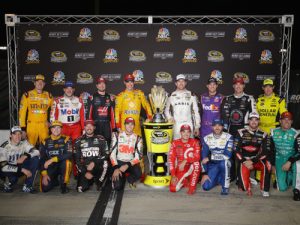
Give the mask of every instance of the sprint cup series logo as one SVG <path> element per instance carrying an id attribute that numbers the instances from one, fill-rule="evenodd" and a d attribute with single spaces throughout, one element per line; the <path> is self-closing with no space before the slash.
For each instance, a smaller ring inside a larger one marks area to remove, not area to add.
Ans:
<path id="1" fill-rule="evenodd" d="M 110 41 L 115 41 L 120 39 L 120 36 L 118 32 L 114 30 L 105 30 L 103 34 L 103 40 Z"/>
<path id="2" fill-rule="evenodd" d="M 243 79 L 245 83 L 249 83 L 249 78 L 247 74 L 242 72 L 236 72 L 234 75 L 234 79 L 239 78 L 243 78 Z"/>
<path id="3" fill-rule="evenodd" d="M 62 63 L 67 61 L 67 57 L 65 53 L 60 51 L 53 51 L 51 54 L 51 62 L 58 63 Z"/>
<path id="4" fill-rule="evenodd" d="M 93 83 L 93 78 L 91 74 L 85 72 L 81 72 L 77 74 L 77 83 L 82 84 L 88 84 Z"/>
<path id="5" fill-rule="evenodd" d="M 142 71 L 140 70 L 136 70 L 132 73 L 133 75 L 135 80 L 134 83 L 137 84 L 143 84 L 145 83 L 144 79 L 144 75 Z"/>
<path id="6" fill-rule="evenodd" d="M 192 30 L 188 29 L 182 31 L 181 39 L 185 41 L 193 41 L 198 40 L 198 36 L 196 32 Z"/>
<path id="7" fill-rule="evenodd" d="M 170 34 L 168 29 L 166 28 L 160 28 L 158 34 L 157 38 L 156 39 L 157 42 L 170 42 L 171 40 Z"/>
<path id="8" fill-rule="evenodd" d="M 28 51 L 27 55 L 26 64 L 38 64 L 40 62 L 39 58 L 39 54 L 37 50 L 33 49 L 32 49 Z"/>
<path id="9" fill-rule="evenodd" d="M 273 63 L 272 54 L 270 50 L 263 50 L 261 54 L 261 57 L 259 61 L 260 64 L 271 64 Z"/>
<path id="10" fill-rule="evenodd" d="M 53 80 L 51 82 L 52 85 L 64 85 L 65 83 L 65 76 L 64 72 L 60 71 L 56 71 L 55 73 L 54 71 Z"/>
<path id="11" fill-rule="evenodd" d="M 170 137 L 168 133 L 164 131 L 156 130 L 157 131 L 152 131 L 151 136 L 151 142 L 154 144 L 164 144 L 169 143 L 170 139 Z"/>
<path id="12" fill-rule="evenodd" d="M 78 39 L 77 37 L 78 42 L 91 42 L 92 40 L 92 33 L 90 29 L 85 27 L 81 29 L 79 35 Z"/>
<path id="13" fill-rule="evenodd" d="M 105 56 L 104 60 L 103 58 L 104 63 L 116 63 L 120 60 L 118 58 L 117 51 L 114 49 L 111 48 L 107 50 Z"/>
<path id="14" fill-rule="evenodd" d="M 156 75 L 156 83 L 171 83 L 172 81 L 172 77 L 170 73 L 164 72 L 157 72 Z"/>
<path id="15" fill-rule="evenodd" d="M 208 54 L 208 61 L 213 62 L 220 62 L 224 61 L 224 57 L 222 53 L 219 51 L 211 50 L 213 51 L 209 51 Z"/>
<path id="16" fill-rule="evenodd" d="M 271 31 L 267 30 L 261 30 L 259 33 L 259 35 L 258 40 L 262 42 L 273 42 L 275 40 L 275 36 L 274 35 Z"/>
<path id="17" fill-rule="evenodd" d="M 41 36 L 39 32 L 35 30 L 27 30 L 25 33 L 25 35 L 24 40 L 27 41 L 39 41 L 41 40 Z"/>
<path id="18" fill-rule="evenodd" d="M 215 78 L 217 80 L 218 84 L 223 84 L 222 75 L 222 74 L 220 70 L 213 70 L 211 73 L 211 77 Z"/>
<path id="19" fill-rule="evenodd" d="M 197 61 L 196 55 L 196 51 L 194 49 L 188 48 L 190 49 L 186 49 L 184 54 L 184 58 L 182 59 L 183 63 L 196 63 Z"/>
<path id="20" fill-rule="evenodd" d="M 234 42 L 244 42 L 244 43 L 248 41 L 247 35 L 247 31 L 243 28 L 238 28 L 236 31 L 235 35 Z"/>
<path id="21" fill-rule="evenodd" d="M 138 50 L 134 50 L 130 52 L 129 57 L 129 61 L 138 62 L 146 61 L 146 54 L 145 56 L 144 52 Z"/>

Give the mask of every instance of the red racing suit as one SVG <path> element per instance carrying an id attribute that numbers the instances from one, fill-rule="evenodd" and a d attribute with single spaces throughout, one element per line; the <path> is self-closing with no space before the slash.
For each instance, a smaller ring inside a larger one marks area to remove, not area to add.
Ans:
<path id="1" fill-rule="evenodd" d="M 84 105 L 82 101 L 79 97 L 74 96 L 70 97 L 65 96 L 61 96 L 61 97 L 56 98 L 52 106 L 50 120 L 52 122 L 55 120 L 59 120 L 63 125 L 62 130 L 62 134 L 71 137 L 73 145 L 74 145 L 75 140 L 82 135 L 82 131 L 84 128 Z"/>
<path id="2" fill-rule="evenodd" d="M 191 138 L 187 142 L 183 142 L 182 139 L 173 140 L 169 154 L 169 163 L 170 173 L 172 177 L 177 177 L 177 181 L 176 184 L 170 183 L 170 192 L 177 192 L 184 186 L 188 188 L 188 193 L 192 194 L 195 192 L 201 170 L 200 163 L 200 149 L 199 140 Z M 184 171 L 179 171 L 179 166 L 183 160 L 187 161 L 183 170 Z"/>

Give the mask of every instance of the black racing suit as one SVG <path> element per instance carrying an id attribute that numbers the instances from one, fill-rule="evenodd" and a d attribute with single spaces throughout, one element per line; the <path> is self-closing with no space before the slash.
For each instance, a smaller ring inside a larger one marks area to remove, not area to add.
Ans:
<path id="1" fill-rule="evenodd" d="M 50 179 L 47 186 L 41 183 L 41 189 L 43 192 L 47 192 L 51 190 L 55 186 L 58 184 L 58 176 L 60 176 L 59 182 L 61 186 L 69 183 L 70 176 L 72 168 L 72 144 L 71 139 L 67 136 L 62 135 L 58 137 L 55 137 L 51 135 L 42 142 L 42 144 L 40 147 L 40 153 L 41 157 L 40 162 L 40 169 L 42 176 L 49 175 Z M 45 162 L 51 158 L 54 162 L 49 165 L 47 169 L 44 166 Z"/>
<path id="2" fill-rule="evenodd" d="M 87 190 L 92 183 L 93 179 L 89 180 L 85 177 L 86 173 L 89 172 L 93 175 L 94 181 L 98 184 L 103 182 L 106 176 L 107 171 L 108 167 L 108 160 L 109 150 L 106 142 L 103 136 L 94 134 L 92 137 L 87 137 L 89 136 L 83 135 L 75 141 L 76 160 L 76 164 L 79 172 L 78 182 L 77 186 L 82 188 L 82 192 L 83 191 Z M 88 165 L 93 161 L 95 165 L 92 170 L 88 170 Z"/>
<path id="3" fill-rule="evenodd" d="M 88 103 L 88 107 L 89 111 L 88 114 L 88 118 L 94 120 L 96 128 L 95 133 L 95 134 L 100 135 L 102 135 L 106 140 L 108 144 L 108 146 L 110 146 L 111 140 L 111 133 L 115 130 L 116 126 L 115 122 L 114 109 L 115 102 L 113 100 L 112 102 L 112 97 L 110 94 L 106 93 L 102 95 L 97 92 L 90 96 L 89 95 Z"/>
<path id="4" fill-rule="evenodd" d="M 223 101 L 223 103 L 221 109 L 221 118 L 224 122 L 224 130 L 230 133 L 234 138 L 237 134 L 239 129 L 241 129 L 248 125 L 248 117 L 251 112 L 256 111 L 256 107 L 254 98 L 250 95 L 244 93 L 239 97 L 235 96 L 234 94 L 232 95 L 227 96 Z M 235 154 L 231 159 L 231 164 L 232 164 L 230 172 L 231 181 L 235 180 L 237 175 L 236 176 Z M 239 165 L 237 165 L 237 170 L 239 170 Z"/>

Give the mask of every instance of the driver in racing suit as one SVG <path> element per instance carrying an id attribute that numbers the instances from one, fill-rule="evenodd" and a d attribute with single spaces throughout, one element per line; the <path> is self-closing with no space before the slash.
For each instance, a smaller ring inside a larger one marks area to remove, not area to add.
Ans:
<path id="1" fill-rule="evenodd" d="M 88 110 L 89 108 L 88 117 L 89 119 L 94 120 L 96 128 L 95 133 L 95 134 L 104 136 L 108 144 L 108 146 L 110 146 L 111 140 L 111 133 L 115 130 L 116 126 L 115 124 L 114 107 L 115 103 L 113 100 L 113 96 L 107 93 L 106 92 L 106 82 L 104 78 L 100 77 L 97 79 L 97 83 L 96 85 L 97 89 L 98 89 L 96 93 L 89 97 L 88 104 Z"/>
<path id="2" fill-rule="evenodd" d="M 210 79 L 209 77 L 207 84 L 208 92 L 200 96 L 200 104 L 201 126 L 201 130 L 200 134 L 202 139 L 207 135 L 211 133 L 212 131 L 212 121 L 214 121 L 214 119 L 219 119 L 220 117 L 221 105 L 224 97 L 223 95 L 218 93 L 217 91 L 218 83 L 216 79 L 212 77 Z"/>
<path id="3" fill-rule="evenodd" d="M 271 161 L 273 168 L 271 169 L 276 171 L 277 186 L 280 191 L 286 191 L 291 184 L 293 186 L 294 198 L 295 201 L 300 201 L 300 134 L 298 131 L 291 127 L 293 120 L 293 115 L 289 112 L 284 112 L 281 116 L 280 121 L 281 127 L 276 128 L 271 131 Z"/>
<path id="4" fill-rule="evenodd" d="M 34 85 L 35 89 L 25 92 L 22 96 L 20 104 L 19 115 L 19 124 L 23 132 L 22 136 L 24 138 L 26 130 L 28 141 L 29 143 L 35 146 L 37 143 L 41 143 L 44 139 L 48 137 L 49 131 L 48 132 L 49 127 L 48 118 L 48 111 L 51 107 L 53 102 L 53 96 L 48 92 L 43 90 L 45 85 L 45 77 L 39 73 L 35 78 Z"/>
<path id="5" fill-rule="evenodd" d="M 79 173 L 78 177 L 77 190 L 79 192 L 83 192 L 87 190 L 94 181 L 95 181 L 98 191 L 102 185 L 107 173 L 108 165 L 108 160 L 109 150 L 106 142 L 103 136 L 94 134 L 95 126 L 94 121 L 90 120 L 85 120 L 85 134 L 78 138 L 75 143 L 76 159 L 76 165 Z"/>
<path id="6" fill-rule="evenodd" d="M 75 88 L 74 90 L 74 85 L 72 81 L 66 81 L 64 89 L 64 96 L 59 97 L 55 99 L 52 106 L 51 113 L 50 121 L 52 122 L 57 120 L 62 123 L 62 133 L 63 135 L 71 137 L 73 148 L 76 139 L 81 136 L 82 132 L 84 128 L 84 113 L 85 115 L 84 109 L 84 105 L 82 101 L 78 96 L 74 96 Z M 73 163 L 73 172 L 75 178 L 77 173 L 76 165 L 77 164 Z M 74 157 L 75 159 L 75 154 Z"/>
<path id="7" fill-rule="evenodd" d="M 169 165 L 171 177 L 170 188 L 169 186 L 171 192 L 175 192 L 179 191 L 183 187 L 189 188 L 187 194 L 193 194 L 195 193 L 198 180 L 201 171 L 200 164 L 200 149 L 199 140 L 190 138 L 191 134 L 191 127 L 187 124 L 185 125 L 181 125 L 180 131 L 181 137 L 180 139 L 173 140 L 169 154 Z"/>
<path id="8" fill-rule="evenodd" d="M 203 141 L 201 158 L 202 156 L 203 176 L 201 181 L 203 189 L 207 191 L 219 184 L 222 186 L 221 194 L 226 196 L 229 192 L 230 180 L 230 170 L 231 164 L 229 159 L 230 159 L 232 155 L 233 143 L 233 137 L 229 133 L 223 132 L 223 121 L 219 119 L 214 119 L 212 123 L 213 128 L 213 133 L 210 134 L 204 137 Z"/>
<path id="9" fill-rule="evenodd" d="M 198 137 L 199 135 L 200 121 L 200 117 L 197 97 L 190 91 L 186 90 L 187 81 L 185 75 L 181 74 L 176 76 L 176 80 L 175 84 L 177 88 L 171 95 L 168 99 L 166 105 L 165 111 L 165 115 L 168 121 L 174 123 L 173 130 L 173 140 L 181 138 L 180 129 L 183 124 L 188 124 L 191 128 L 192 132 L 191 133 L 191 137 Z"/>
<path id="10" fill-rule="evenodd" d="M 141 90 L 134 89 L 134 76 L 131 74 L 127 74 L 124 79 L 124 83 L 127 89 L 118 94 L 116 98 L 115 113 L 115 117 L 117 128 L 118 128 L 124 131 L 125 127 L 124 122 L 127 117 L 132 117 L 135 121 L 134 133 L 141 136 L 140 115 L 142 106 L 146 112 L 148 120 L 152 119 L 152 113 L 151 108 L 144 94 Z"/>
<path id="11" fill-rule="evenodd" d="M 237 159 L 240 161 L 239 183 L 239 187 L 246 191 L 249 196 L 252 195 L 250 179 L 250 170 L 257 170 L 261 171 L 260 183 L 260 187 L 261 191 L 263 197 L 269 197 L 270 180 L 271 164 L 269 161 L 270 147 L 270 140 L 267 134 L 258 128 L 259 122 L 259 116 L 256 112 L 252 112 L 249 116 L 249 127 L 242 129 L 238 130 L 238 134 L 235 140 L 234 146 Z"/>

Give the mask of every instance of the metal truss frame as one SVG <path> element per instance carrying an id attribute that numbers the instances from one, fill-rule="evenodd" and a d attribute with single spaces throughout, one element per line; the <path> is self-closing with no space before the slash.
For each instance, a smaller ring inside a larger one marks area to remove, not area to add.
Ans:
<path id="1" fill-rule="evenodd" d="M 94 15 L 74 15 L 70 16 L 62 15 L 24 15 L 6 14 L 5 19 L 7 35 L 8 70 L 9 88 L 9 100 L 10 122 L 10 126 L 18 124 L 18 113 L 19 101 L 18 78 L 17 55 L 16 30 L 16 24 L 163 24 L 216 24 L 282 24 L 283 26 L 283 34 L 281 52 L 282 56 L 281 60 L 280 75 L 280 81 L 279 94 L 285 98 L 288 103 L 288 93 L 290 70 L 292 30 L 294 19 L 293 15 L 267 15 L 227 16 L 220 15 L 216 16 L 130 16 Z"/>

